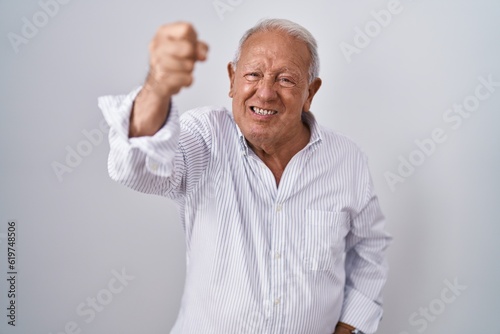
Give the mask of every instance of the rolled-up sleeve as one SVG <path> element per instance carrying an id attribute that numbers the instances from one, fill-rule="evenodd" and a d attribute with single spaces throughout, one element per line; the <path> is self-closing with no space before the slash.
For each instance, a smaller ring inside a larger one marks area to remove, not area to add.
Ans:
<path id="1" fill-rule="evenodd" d="M 113 96 L 103 96 L 98 99 L 98 104 L 110 128 L 109 133 L 110 151 L 108 161 L 108 171 L 111 178 L 120 183 L 137 191 L 174 198 L 185 194 L 190 184 L 197 181 L 192 178 L 187 180 L 186 164 L 199 169 L 206 165 L 208 158 L 208 148 L 205 141 L 200 139 L 196 131 L 182 130 L 182 139 L 178 110 L 172 101 L 166 123 L 154 136 L 148 136 L 129 138 L 129 121 L 134 101 L 141 88 L 139 87 L 127 95 Z M 193 143 L 200 148 L 187 153 L 183 148 L 182 141 L 186 143 Z"/>

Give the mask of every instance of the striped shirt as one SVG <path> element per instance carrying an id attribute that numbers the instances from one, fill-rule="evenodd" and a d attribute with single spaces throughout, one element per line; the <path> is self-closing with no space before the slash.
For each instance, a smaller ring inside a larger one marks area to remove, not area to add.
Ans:
<path id="1" fill-rule="evenodd" d="M 176 201 L 185 234 L 187 267 L 185 288 L 178 317 L 171 333 L 176 334 L 206 333 L 221 334 L 243 333 L 332 334 L 338 321 L 347 323 L 366 333 L 374 333 L 382 316 L 381 290 L 386 280 L 388 269 L 384 252 L 391 238 L 384 230 L 384 219 L 374 192 L 365 156 L 351 140 L 319 125 L 311 112 L 303 113 L 303 121 L 309 125 L 311 132 L 310 142 L 289 161 L 278 186 L 271 171 L 248 146 L 231 113 L 223 108 L 205 107 L 185 112 L 181 118 L 173 103 L 166 124 L 153 136 L 128 139 L 129 118 L 133 101 L 138 91 L 125 96 L 107 96 L 99 98 L 99 105 L 110 127 L 110 150 L 108 168 L 112 179 L 140 192 L 164 196 Z"/>

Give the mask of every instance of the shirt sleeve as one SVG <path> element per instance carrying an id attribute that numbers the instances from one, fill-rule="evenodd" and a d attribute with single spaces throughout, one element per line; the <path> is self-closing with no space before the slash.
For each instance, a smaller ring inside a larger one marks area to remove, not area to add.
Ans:
<path id="1" fill-rule="evenodd" d="M 365 183 L 364 200 L 364 205 L 357 215 L 352 218 L 351 229 L 346 238 L 346 280 L 344 301 L 340 321 L 353 326 L 364 333 L 369 334 L 375 333 L 383 314 L 381 293 L 387 279 L 388 267 L 385 251 L 392 239 L 384 229 L 385 219 L 381 211 L 377 197 L 374 193 L 372 180 L 368 170 L 366 158 L 364 158 Z"/>
<path id="2" fill-rule="evenodd" d="M 144 193 L 153 194 L 174 198 L 183 196 L 194 189 L 208 163 L 210 146 L 209 139 L 202 136 L 196 125 L 201 123 L 192 117 L 181 124 L 178 109 L 172 101 L 166 123 L 154 136 L 148 136 L 129 138 L 129 121 L 134 101 L 141 88 L 141 86 L 127 95 L 115 96 L 103 96 L 98 99 L 98 104 L 110 128 L 109 133 L 110 152 L 108 159 L 108 172 L 112 179 L 130 188 Z M 186 166 L 190 167 L 188 171 Z"/>

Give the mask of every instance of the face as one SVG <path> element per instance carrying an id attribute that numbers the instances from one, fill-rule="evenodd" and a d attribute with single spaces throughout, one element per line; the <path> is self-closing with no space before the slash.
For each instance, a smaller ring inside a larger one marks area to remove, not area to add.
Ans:
<path id="1" fill-rule="evenodd" d="M 235 70 L 230 63 L 228 69 L 231 84 L 229 96 L 233 99 L 232 104 L 234 118 L 246 139 L 255 146 L 268 145 L 278 145 L 288 142 L 298 135 L 303 134 L 305 125 L 301 122 L 301 114 L 308 111 L 314 96 L 321 84 L 319 77 L 309 85 L 309 77 L 310 55 L 306 44 L 279 31 L 257 32 L 246 40 L 242 48 L 239 61 Z"/>

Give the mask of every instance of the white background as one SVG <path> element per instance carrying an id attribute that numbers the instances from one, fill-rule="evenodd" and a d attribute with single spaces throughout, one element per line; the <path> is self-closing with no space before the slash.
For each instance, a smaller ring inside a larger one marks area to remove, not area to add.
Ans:
<path id="1" fill-rule="evenodd" d="M 168 333 L 177 316 L 185 272 L 183 235 L 175 205 L 164 198 L 139 194 L 111 181 L 107 174 L 108 141 L 95 142 L 74 168 L 58 177 L 52 166 L 65 163 L 68 150 L 85 147 L 83 131 L 98 131 L 102 116 L 97 106 L 97 96 L 126 93 L 143 82 L 148 66 L 148 44 L 160 24 L 180 20 L 193 22 L 201 38 L 210 44 L 209 61 L 196 67 L 196 83 L 175 98 L 182 111 L 200 105 L 230 105 L 226 67 L 243 32 L 263 17 L 288 18 L 306 26 L 318 39 L 323 84 L 311 108 L 321 123 L 353 138 L 369 156 L 372 174 L 387 221 L 387 228 L 395 239 L 389 251 L 391 270 L 385 293 L 385 314 L 379 332 L 384 334 L 445 333 L 500 333 L 497 325 L 500 306 L 499 186 L 500 154 L 500 86 L 456 129 L 442 118 L 448 109 L 473 96 L 481 76 L 500 83 L 500 2 L 493 0 L 401 0 L 402 11 L 348 62 L 340 47 L 342 42 L 354 45 L 355 27 L 362 29 L 374 19 L 370 11 L 386 9 L 389 1 L 349 1 L 223 0 L 231 9 L 219 15 L 212 0 L 168 1 L 71 1 L 60 8 L 26 43 L 13 47 L 8 33 L 22 35 L 23 17 L 30 21 L 43 9 L 37 1 L 0 1 L 0 305 L 0 333 L 62 334 L 67 323 L 75 322 L 82 333 Z M 17 327 L 7 326 L 6 234 L 9 218 L 18 222 L 17 261 Z M 418 148 L 414 141 L 429 138 L 435 128 L 442 128 L 447 138 L 392 191 L 384 174 L 398 172 L 399 156 L 407 158 Z M 88 317 L 77 314 L 76 308 L 89 297 L 104 296 L 115 269 L 135 278 L 87 323 Z M 447 280 L 467 287 L 450 303 L 440 302 Z M 431 306 L 427 320 L 421 313 Z"/>

